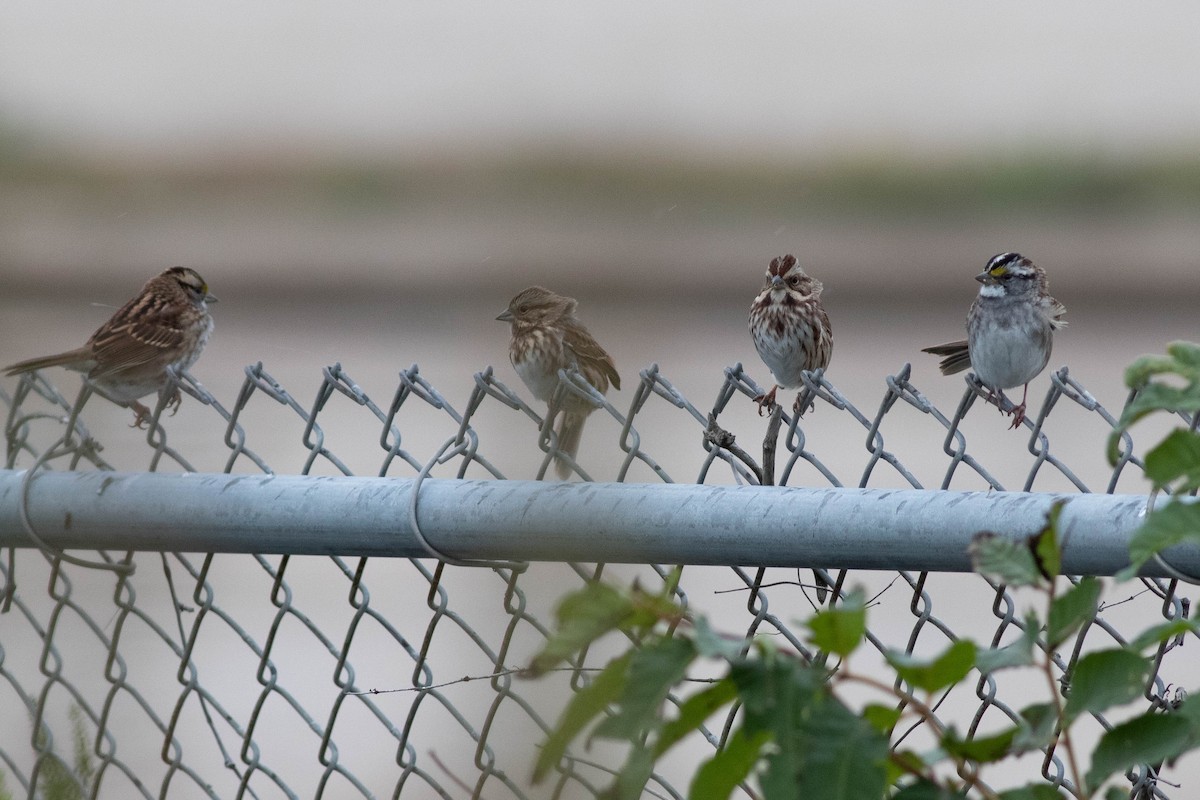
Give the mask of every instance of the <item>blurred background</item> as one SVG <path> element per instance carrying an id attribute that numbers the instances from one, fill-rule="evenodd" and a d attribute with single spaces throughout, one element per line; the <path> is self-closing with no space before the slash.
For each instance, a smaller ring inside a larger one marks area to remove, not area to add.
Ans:
<path id="1" fill-rule="evenodd" d="M 581 316 L 628 374 L 656 360 L 673 376 L 740 360 L 761 370 L 743 325 L 769 258 L 791 251 L 824 283 L 837 343 L 830 378 L 844 383 L 916 360 L 918 379 L 937 376 L 919 347 L 959 337 L 980 266 L 997 251 L 1018 250 L 1045 267 L 1072 320 L 1050 363 L 1079 365 L 1084 381 L 1112 382 L 1130 357 L 1173 338 L 1196 338 L 1194 281 L 1200 244 L 1200 97 L 1196 93 L 1198 8 L 1180 1 L 1149 12 L 1114 3 L 1021 4 L 1000 8 L 943 1 L 887 9 L 868 3 L 713 5 L 701 11 L 681 1 L 628 7 L 529 0 L 482 7 L 462 2 L 371 4 L 350 9 L 314 2 L 213 3 L 168 8 L 146 0 L 109 8 L 81 2 L 5 4 L 0 13 L 0 361 L 76 346 L 150 276 L 175 263 L 198 268 L 220 299 L 217 334 L 196 371 L 206 382 L 259 358 L 278 371 L 342 360 L 352 372 L 462 359 L 461 373 L 490 363 L 509 370 L 497 315 L 517 290 L 536 282 L 581 299 Z"/>
<path id="2" fill-rule="evenodd" d="M 920 348 L 960 337 L 981 266 L 996 252 L 1020 251 L 1044 267 L 1071 323 L 1056 341 L 1050 367 L 1066 366 L 1110 409 L 1123 403 L 1122 369 L 1131 359 L 1177 338 L 1197 339 L 1195 272 L 1200 255 L 1200 58 L 1194 45 L 1200 9 L 1181 1 L 1148 12 L 1111 2 L 988 7 L 944 1 L 890 9 L 867 3 L 712 5 L 700 12 L 682 1 L 637 6 L 526 0 L 499 5 L 392 3 L 346 9 L 319 2 L 216 3 L 168 9 L 148 0 L 107 8 L 80 2 L 4 4 L 0 19 L 0 364 L 77 346 L 152 275 L 176 263 L 199 269 L 219 298 L 216 334 L 194 372 L 228 406 L 243 379 L 242 367 L 257 362 L 304 399 L 322 367 L 337 362 L 374 397 L 391 395 L 398 371 L 416 362 L 451 401 L 465 402 L 475 371 L 494 364 L 500 379 L 520 385 L 507 362 L 506 329 L 493 320 L 517 291 L 536 282 L 580 299 L 580 316 L 616 360 L 628 387 L 613 400 L 626 405 L 638 371 L 653 363 L 698 405 L 711 402 L 726 366 L 742 361 L 761 384 L 768 381 L 744 324 L 770 258 L 791 252 L 823 283 L 836 341 L 829 377 L 854 402 L 870 409 L 883 394 L 883 378 L 911 360 L 914 380 L 940 407 L 953 407 L 963 390 L 960 378 L 943 379 Z M 990 440 L 1005 431 L 992 423 L 979 432 Z M 1040 399 L 1049 383 L 1044 375 L 1030 389 Z"/>
<path id="3" fill-rule="evenodd" d="M 1110 409 L 1122 407 L 1124 365 L 1174 339 L 1198 339 L 1196 274 L 1200 255 L 1199 5 L 1173 1 L 1148 9 L 1115 2 L 983 4 L 944 1 L 888 6 L 868 2 L 735 4 L 558 2 L 334 4 L 296 1 L 96 4 L 67 0 L 0 4 L 0 364 L 77 346 L 151 276 L 176 263 L 197 268 L 218 298 L 215 336 L 193 373 L 229 407 L 249 365 L 258 362 L 307 404 L 325 366 L 338 361 L 385 409 L 400 370 L 414 363 L 455 405 L 465 403 L 476 371 L 493 364 L 501 380 L 524 392 L 507 361 L 507 329 L 493 320 L 517 291 L 536 282 L 580 299 L 580 316 L 617 362 L 626 386 L 613 403 L 628 404 L 638 371 L 653 363 L 702 410 L 721 386 L 723 367 L 742 361 L 761 384 L 769 380 L 746 331 L 746 315 L 770 258 L 791 252 L 823 283 L 836 341 L 828 378 L 869 416 L 885 393 L 884 378 L 911 360 L 914 384 L 950 413 L 964 390 L 960 377 L 942 378 L 920 348 L 960 337 L 980 268 L 996 252 L 1020 251 L 1044 267 L 1071 323 L 1057 338 L 1051 368 L 1065 365 Z M 999 478 L 1019 489 L 1030 460 L 1025 438 L 978 403 L 969 436 Z M 819 408 L 809 433 L 845 483 L 856 483 L 863 458 L 861 428 Z M 1056 417 L 1055 447 L 1096 491 L 1105 487 L 1104 429 L 1078 433 L 1068 412 Z M 888 433 L 925 485 L 938 485 L 946 463 L 939 426 L 924 418 Z M 170 433 L 201 469 L 219 470 L 226 455 L 218 423 L 191 434 L 197 404 L 187 399 Z M 662 424 L 657 452 L 676 480 L 694 480 L 699 435 L 686 419 Z M 144 434 L 128 430 L 129 412 L 93 401 L 88 422 L 116 463 L 125 445 L 145 462 Z M 583 459 L 598 479 L 613 478 L 620 426 L 597 414 L 584 434 Z M 253 445 L 279 472 L 296 471 L 306 455 L 293 421 L 286 446 L 269 437 L 273 417 L 262 416 Z M 532 477 L 540 457 L 530 425 L 496 434 L 511 447 L 508 477 Z M 747 400 L 725 422 L 747 436 L 761 436 L 761 423 Z M 360 449 L 363 475 L 379 462 L 377 434 L 359 425 Z M 429 456 L 447 433 L 413 430 L 414 451 Z M 1031 417 L 1050 383 L 1043 374 L 1030 389 Z M 78 380 L 59 371 L 53 376 L 71 397 Z"/>

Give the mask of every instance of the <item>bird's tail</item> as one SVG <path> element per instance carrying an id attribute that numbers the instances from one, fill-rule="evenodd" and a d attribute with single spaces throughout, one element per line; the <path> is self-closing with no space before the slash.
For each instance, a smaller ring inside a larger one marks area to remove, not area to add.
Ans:
<path id="1" fill-rule="evenodd" d="M 558 434 L 558 448 L 561 454 L 565 454 L 573 460 L 578 453 L 583 427 L 587 417 L 587 413 L 573 412 L 563 412 Z M 555 471 L 559 478 L 566 479 L 570 474 L 572 469 L 570 461 L 560 455 L 555 456 Z"/>
<path id="2" fill-rule="evenodd" d="M 971 367 L 970 355 L 967 340 L 961 340 L 923 349 L 922 352 L 945 357 L 939 364 L 939 368 L 944 375 L 951 375 L 965 370 Z"/>
<path id="3" fill-rule="evenodd" d="M 13 364 L 3 368 L 4 374 L 10 376 L 54 366 L 69 366 L 87 362 L 91 355 L 86 348 L 77 349 L 53 355 L 35 358 Z"/>

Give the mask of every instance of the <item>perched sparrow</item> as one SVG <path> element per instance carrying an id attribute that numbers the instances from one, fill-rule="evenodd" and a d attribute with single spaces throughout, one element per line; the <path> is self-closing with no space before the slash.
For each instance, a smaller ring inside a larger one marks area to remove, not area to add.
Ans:
<path id="1" fill-rule="evenodd" d="M 976 279 L 983 284 L 967 315 L 968 339 L 927 348 L 922 351 L 945 357 L 940 363 L 941 373 L 949 375 L 971 368 L 993 396 L 1004 397 L 1003 390 L 1024 385 L 1022 402 L 1012 410 L 1013 421 L 1010 429 L 1018 427 L 1025 419 L 1028 383 L 1045 368 L 1051 354 L 1053 331 L 1066 326 L 1065 307 L 1048 293 L 1046 272 L 1018 253 L 1002 253 L 993 257 Z"/>
<path id="2" fill-rule="evenodd" d="M 766 272 L 766 283 L 752 305 L 749 316 L 749 329 L 760 356 L 773 375 L 777 386 L 755 399 L 761 411 L 774 407 L 777 388 L 793 389 L 802 386 L 801 372 L 827 367 L 831 358 L 832 336 L 829 318 L 820 301 L 823 284 L 805 273 L 791 254 L 772 260 Z M 798 398 L 792 409 L 800 411 Z"/>
<path id="3" fill-rule="evenodd" d="M 549 403 L 558 385 L 558 370 L 573 367 L 599 392 L 606 393 L 610 383 L 619 390 L 620 379 L 612 359 L 575 317 L 577 300 L 559 295 L 535 285 L 513 297 L 507 310 L 498 316 L 497 320 L 511 323 L 512 337 L 509 349 L 510 360 L 518 374 L 536 398 Z M 595 407 L 586 400 L 568 392 L 564 394 L 561 411 L 563 416 L 558 431 L 558 448 L 573 459 L 578 451 L 584 420 Z M 563 479 L 570 474 L 570 463 L 562 458 L 556 458 L 556 473 Z"/>
<path id="4" fill-rule="evenodd" d="M 216 300 L 199 274 L 190 268 L 172 267 L 147 282 L 139 294 L 127 303 L 93 334 L 84 346 L 74 350 L 20 362 L 4 368 L 5 375 L 14 375 L 53 366 L 60 366 L 86 373 L 95 390 L 114 402 L 133 409 L 136 414 L 135 425 L 139 427 L 148 419 L 150 410 L 136 400 L 166 386 L 168 379 L 167 369 L 186 370 L 198 359 L 212 332 L 213 322 L 206 304 Z M 176 409 L 181 399 L 177 388 L 170 402 Z"/>

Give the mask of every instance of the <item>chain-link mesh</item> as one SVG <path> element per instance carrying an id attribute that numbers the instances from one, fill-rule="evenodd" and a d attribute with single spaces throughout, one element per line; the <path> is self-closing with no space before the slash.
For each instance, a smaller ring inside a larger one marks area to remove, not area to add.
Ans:
<path id="1" fill-rule="evenodd" d="M 427 559 L 205 555 L 96 551 L 69 563 L 51 552 L 25 548 L 0 562 L 0 577 L 15 591 L 0 624 L 0 783 L 10 795 L 124 797 L 590 797 L 602 790 L 621 757 L 602 742 L 568 754 L 550 785 L 530 787 L 528 779 L 538 746 L 575 688 L 612 654 L 597 646 L 572 668 L 531 683 L 516 673 L 547 637 L 554 603 L 567 591 L 600 578 L 662 585 L 669 567 L 570 563 L 504 564 L 472 569 Z M 112 430 L 102 443 L 84 423 L 96 411 L 118 411 L 93 398 L 81 411 L 41 377 L 26 377 L 7 395 L 7 468 L 178 471 L 496 478 L 543 476 L 554 454 L 554 438 L 540 411 L 486 369 L 461 407 L 450 402 L 414 366 L 402 372 L 389 402 L 378 405 L 338 364 L 324 369 L 311 406 L 259 365 L 247 367 L 240 392 L 228 408 L 187 375 L 180 384 L 190 399 L 175 419 L 158 407 L 146 431 Z M 819 373 L 800 392 L 801 419 L 786 406 L 774 483 L 779 485 L 1082 491 L 1145 490 L 1133 439 L 1123 435 L 1115 468 L 1101 454 L 1116 417 L 1063 369 L 1053 373 L 1042 409 L 1000 446 L 969 446 L 979 430 L 1008 424 L 979 401 L 987 392 L 970 383 L 956 411 L 946 415 L 913 385 L 908 364 L 882 382 L 882 397 L 858 407 Z M 973 575 L 756 569 L 686 566 L 677 597 L 728 632 L 771 637 L 811 658 L 799 621 L 850 584 L 865 586 L 871 599 L 870 653 L 855 657 L 858 670 L 879 666 L 886 648 L 928 656 L 962 635 L 995 647 L 1019 637 L 1026 597 Z M 758 441 L 768 426 L 752 412 L 760 387 L 737 365 L 726 369 L 712 406 L 697 406 L 653 366 L 641 372 L 627 409 L 619 409 L 570 375 L 561 387 L 596 401 L 577 471 L 583 479 L 756 484 L 764 478 Z M 1156 621 L 1188 617 L 1187 583 L 1148 579 L 1110 589 L 1097 617 L 1054 659 L 1064 688 L 1079 656 L 1130 637 Z M 936 699 L 936 716 L 972 735 L 998 730 L 1046 691 L 1045 684 L 1018 672 L 986 676 Z M 696 763 L 730 732 L 733 719 L 716 720 L 700 740 L 663 763 L 645 791 L 648 797 L 681 797 Z M 1177 680 L 1191 678 L 1179 638 L 1160 646 L 1144 702 L 1162 710 L 1177 701 Z M 984 775 L 1000 788 L 1039 772 L 1050 782 L 1067 781 L 1063 758 L 1053 750 L 1005 763 Z M 1127 776 L 1140 797 L 1167 797 L 1173 790 L 1156 768 L 1142 767 Z M 1099 716 L 1072 729 L 1082 747 L 1092 743 L 1111 722 Z M 936 743 L 926 725 L 897 734 L 904 747 L 929 748 Z"/>

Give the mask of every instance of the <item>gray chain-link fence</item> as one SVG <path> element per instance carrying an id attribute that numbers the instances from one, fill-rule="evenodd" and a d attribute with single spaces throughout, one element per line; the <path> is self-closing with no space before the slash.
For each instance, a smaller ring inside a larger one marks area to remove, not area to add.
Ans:
<path id="1" fill-rule="evenodd" d="M 531 683 L 516 673 L 547 637 L 555 600 L 587 581 L 611 579 L 661 585 L 669 566 L 590 563 L 499 563 L 486 567 L 451 566 L 434 558 L 365 558 L 340 550 L 336 529 L 308 556 L 124 552 L 101 540 L 93 552 L 19 548 L 0 562 L 12 605 L 0 620 L 0 795 L 62 797 L 591 797 L 600 791 L 620 758 L 601 743 L 569 754 L 552 784 L 530 787 L 528 778 L 538 745 L 587 670 L 567 670 Z M 311 405 L 257 364 L 246 368 L 241 390 L 227 406 L 186 375 L 186 400 L 177 418 L 157 411 L 147 430 L 89 430 L 91 416 L 119 411 L 94 398 L 78 410 L 42 377 L 26 378 L 0 398 L 7 410 L 7 468 L 23 488 L 15 496 L 24 536 L 36 536 L 28 488 L 44 470 L 206 472 L 493 479 L 542 477 L 553 455 L 553 438 L 537 409 L 485 369 L 461 406 L 444 397 L 415 367 L 403 371 L 389 403 L 378 404 L 338 365 L 324 369 Z M 940 411 L 912 384 L 908 365 L 882 380 L 880 397 L 857 407 L 823 376 L 814 376 L 800 400 L 814 407 L 800 419 L 784 414 L 775 485 L 1091 492 L 1145 491 L 1135 442 L 1126 434 L 1117 466 L 1109 468 L 1101 453 L 1116 417 L 1062 369 L 1052 375 L 1045 400 L 1023 429 L 984 440 L 980 431 L 1006 427 L 971 384 L 953 414 Z M 1022 596 L 972 574 L 755 568 L 729 565 L 684 568 L 678 596 L 729 632 L 771 637 L 809 657 L 799 622 L 822 602 L 835 602 L 842 586 L 864 585 L 872 598 L 869 656 L 855 657 L 861 671 L 886 648 L 931 655 L 961 635 L 989 645 L 1005 644 L 1020 634 Z M 579 473 L 586 480 L 750 484 L 761 482 L 766 420 L 752 413 L 759 387 L 738 365 L 726 369 L 711 406 L 696 406 L 653 366 L 643 371 L 624 409 L 576 384 L 563 389 L 593 396 L 599 406 L 585 433 Z M 1158 620 L 1189 616 L 1188 584 L 1163 578 L 1110 587 L 1099 615 L 1055 659 L 1064 684 L 1080 655 L 1131 636 Z M 1019 673 L 988 676 L 936 700 L 937 717 L 973 735 L 999 729 L 1045 689 Z M 733 720 L 722 720 L 655 774 L 646 796 L 681 797 L 698 759 L 720 745 Z M 1180 638 L 1161 645 L 1144 702 L 1163 709 L 1177 699 L 1177 681 L 1194 676 Z M 1007 762 L 984 775 L 1000 788 L 1040 772 L 1049 782 L 1065 781 L 1063 762 L 1054 751 Z M 1130 772 L 1131 790 L 1145 797 L 1190 796 L 1185 769 L 1158 766 Z M 897 735 L 904 747 L 933 747 L 930 731 L 918 724 Z M 1096 717 L 1072 730 L 1078 742 L 1094 741 L 1110 721 Z M 595 647 L 581 667 L 599 667 L 612 654 Z M 692 563 L 684 546 L 671 563 Z M 654 536 L 656 520 L 646 515 L 646 537 Z"/>

